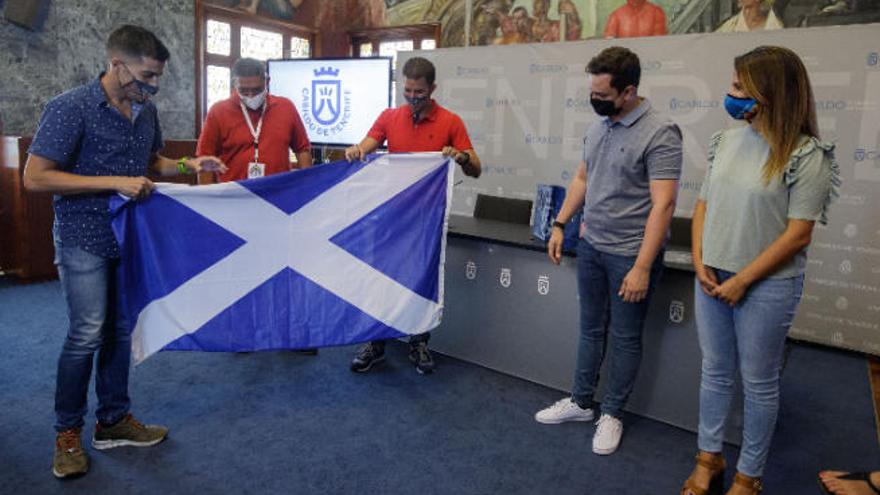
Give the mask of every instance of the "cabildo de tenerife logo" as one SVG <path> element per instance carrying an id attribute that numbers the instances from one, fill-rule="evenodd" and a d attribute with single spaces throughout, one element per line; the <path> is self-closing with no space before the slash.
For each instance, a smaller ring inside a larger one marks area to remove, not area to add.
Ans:
<path id="1" fill-rule="evenodd" d="M 351 92 L 343 86 L 342 81 L 339 77 L 340 69 L 327 66 L 318 68 L 313 70 L 314 78 L 311 82 L 311 86 L 303 89 L 301 109 L 304 124 L 312 131 L 322 136 L 331 137 L 341 132 L 349 123 L 351 111 Z"/>

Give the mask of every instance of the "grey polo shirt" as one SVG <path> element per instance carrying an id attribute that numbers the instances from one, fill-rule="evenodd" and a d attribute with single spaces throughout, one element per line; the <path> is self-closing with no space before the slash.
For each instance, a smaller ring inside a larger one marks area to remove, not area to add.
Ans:
<path id="1" fill-rule="evenodd" d="M 592 123 L 585 133 L 583 158 L 587 167 L 587 188 L 584 210 L 584 238 L 600 251 L 623 256 L 637 256 L 643 239 L 645 227 L 652 204 L 649 185 L 651 180 L 678 180 L 681 174 L 682 156 L 682 135 L 678 126 L 655 111 L 646 98 L 637 107 L 617 123 L 606 117 Z"/>

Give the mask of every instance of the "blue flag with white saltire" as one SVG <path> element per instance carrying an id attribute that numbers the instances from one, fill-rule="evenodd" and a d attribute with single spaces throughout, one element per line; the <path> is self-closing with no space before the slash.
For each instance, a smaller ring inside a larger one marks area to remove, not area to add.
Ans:
<path id="1" fill-rule="evenodd" d="M 115 196 L 110 206 L 114 213 L 112 226 L 121 249 L 120 282 L 122 301 L 132 326 L 132 355 L 136 364 L 159 350 L 244 351 L 332 346 L 424 333 L 439 325 L 442 314 L 446 231 L 452 190 L 453 163 L 438 153 L 381 155 L 368 163 L 337 162 L 264 178 L 204 186 L 160 184 L 147 200 L 136 202 Z"/>

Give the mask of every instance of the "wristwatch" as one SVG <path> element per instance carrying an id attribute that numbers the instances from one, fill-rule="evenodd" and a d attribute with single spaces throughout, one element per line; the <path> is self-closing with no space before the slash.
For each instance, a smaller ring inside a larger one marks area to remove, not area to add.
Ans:
<path id="1" fill-rule="evenodd" d="M 564 231 L 566 224 L 558 221 L 554 221 L 552 225 L 552 227 L 560 228 L 560 229 Z"/>

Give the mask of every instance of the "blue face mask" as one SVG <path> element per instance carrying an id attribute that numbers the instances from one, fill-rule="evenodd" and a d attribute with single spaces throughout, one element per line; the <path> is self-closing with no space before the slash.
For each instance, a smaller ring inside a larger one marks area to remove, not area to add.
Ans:
<path id="1" fill-rule="evenodd" d="M 757 104 L 756 100 L 752 98 L 741 98 L 728 94 L 725 99 L 724 106 L 727 111 L 733 119 L 741 120 L 745 119 L 745 115 L 754 109 Z"/>

